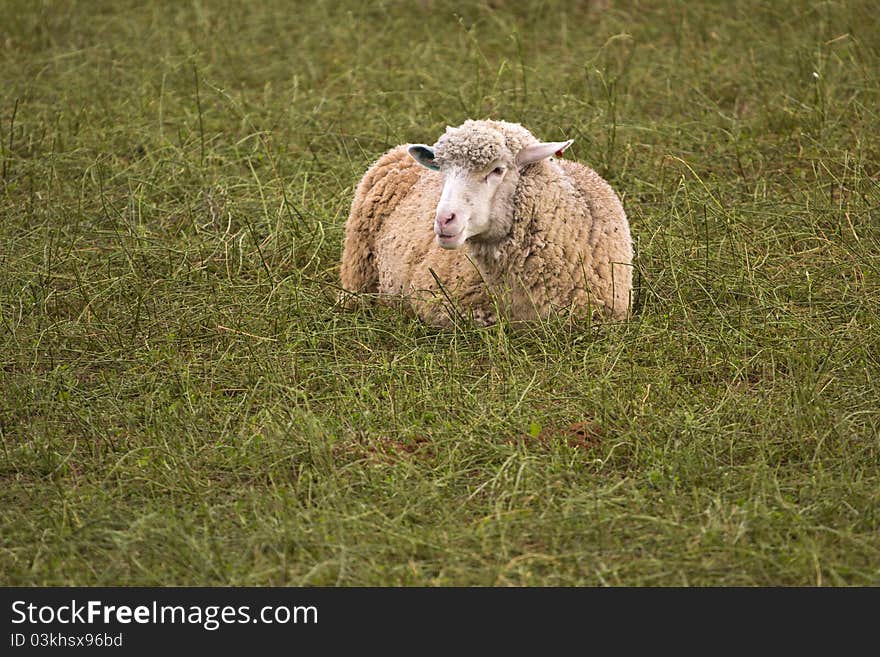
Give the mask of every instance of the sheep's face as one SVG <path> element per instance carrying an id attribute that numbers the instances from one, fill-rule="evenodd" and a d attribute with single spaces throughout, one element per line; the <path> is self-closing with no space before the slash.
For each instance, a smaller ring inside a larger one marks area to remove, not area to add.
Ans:
<path id="1" fill-rule="evenodd" d="M 493 226 L 492 217 L 501 197 L 510 196 L 515 186 L 516 173 L 509 164 L 503 161 L 495 161 L 485 168 L 471 169 L 464 167 L 450 167 L 443 172 L 444 180 L 440 199 L 435 213 L 434 228 L 437 244 L 444 249 L 455 249 L 461 247 L 469 238 L 483 236 L 492 231 Z"/>
<path id="2" fill-rule="evenodd" d="M 536 143 L 522 148 L 514 154 L 504 147 L 489 150 L 494 157 L 473 157 L 469 160 L 436 157 L 434 148 L 423 145 L 409 146 L 409 153 L 418 163 L 443 175 L 442 193 L 435 212 L 434 229 L 436 244 L 445 249 L 458 249 L 469 239 L 487 242 L 499 241 L 509 233 L 513 220 L 513 196 L 523 169 L 528 165 L 562 152 L 573 142 Z"/>

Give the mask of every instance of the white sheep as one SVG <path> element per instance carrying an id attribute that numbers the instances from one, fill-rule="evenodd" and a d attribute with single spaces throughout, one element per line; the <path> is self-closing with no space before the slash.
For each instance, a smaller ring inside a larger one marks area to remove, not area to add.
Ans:
<path id="1" fill-rule="evenodd" d="M 595 171 L 578 163 L 557 159 L 574 141 L 542 143 L 519 124 L 486 120 L 469 120 L 457 128 L 449 127 L 434 146 L 404 144 L 389 151 L 370 167 L 358 185 L 347 222 L 340 274 L 345 291 L 377 294 L 380 299 L 396 299 L 427 323 L 444 326 L 463 317 L 485 326 L 496 321 L 499 314 L 514 322 L 568 312 L 580 316 L 603 314 L 619 320 L 628 316 L 632 287 L 632 246 L 628 222 L 618 195 Z"/>

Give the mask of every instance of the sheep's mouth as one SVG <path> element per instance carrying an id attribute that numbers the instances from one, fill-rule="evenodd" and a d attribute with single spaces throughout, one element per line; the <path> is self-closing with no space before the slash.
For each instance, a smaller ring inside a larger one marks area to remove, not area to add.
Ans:
<path id="1" fill-rule="evenodd" d="M 451 234 L 442 232 L 436 233 L 436 240 L 439 246 L 449 249 L 457 248 L 464 240 L 461 239 L 464 230 L 459 231 Z"/>

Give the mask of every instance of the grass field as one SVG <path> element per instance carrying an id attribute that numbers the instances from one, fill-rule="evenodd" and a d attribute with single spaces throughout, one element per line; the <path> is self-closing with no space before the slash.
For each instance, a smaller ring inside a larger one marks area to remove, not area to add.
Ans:
<path id="1" fill-rule="evenodd" d="M 597 14 L 582 0 L 530 2 L 80 2 L 9 0 L 0 24 L 0 583 L 11 585 L 880 585 L 880 23 L 875 2 L 617 0 Z M 637 245 L 637 298 L 632 319 L 619 325 L 577 326 L 556 318 L 530 327 L 432 329 L 385 307 L 346 312 L 335 306 L 343 229 L 355 184 L 368 165 L 393 144 L 434 141 L 446 125 L 484 116 L 521 122 L 545 140 L 577 139 L 569 156 L 597 168 L 622 195 Z"/>

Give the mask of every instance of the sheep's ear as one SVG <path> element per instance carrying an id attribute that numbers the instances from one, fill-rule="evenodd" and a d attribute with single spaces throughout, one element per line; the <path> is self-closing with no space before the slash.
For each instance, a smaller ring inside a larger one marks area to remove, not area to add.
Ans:
<path id="1" fill-rule="evenodd" d="M 418 144 L 409 146 L 408 151 L 409 155 L 419 164 L 431 170 L 439 171 L 439 165 L 436 163 L 434 150 L 429 146 Z"/>
<path id="2" fill-rule="evenodd" d="M 575 141 L 572 139 L 564 142 L 559 142 L 539 143 L 524 147 L 518 153 L 516 157 L 516 165 L 520 167 L 542 160 L 554 155 L 558 157 Z"/>

